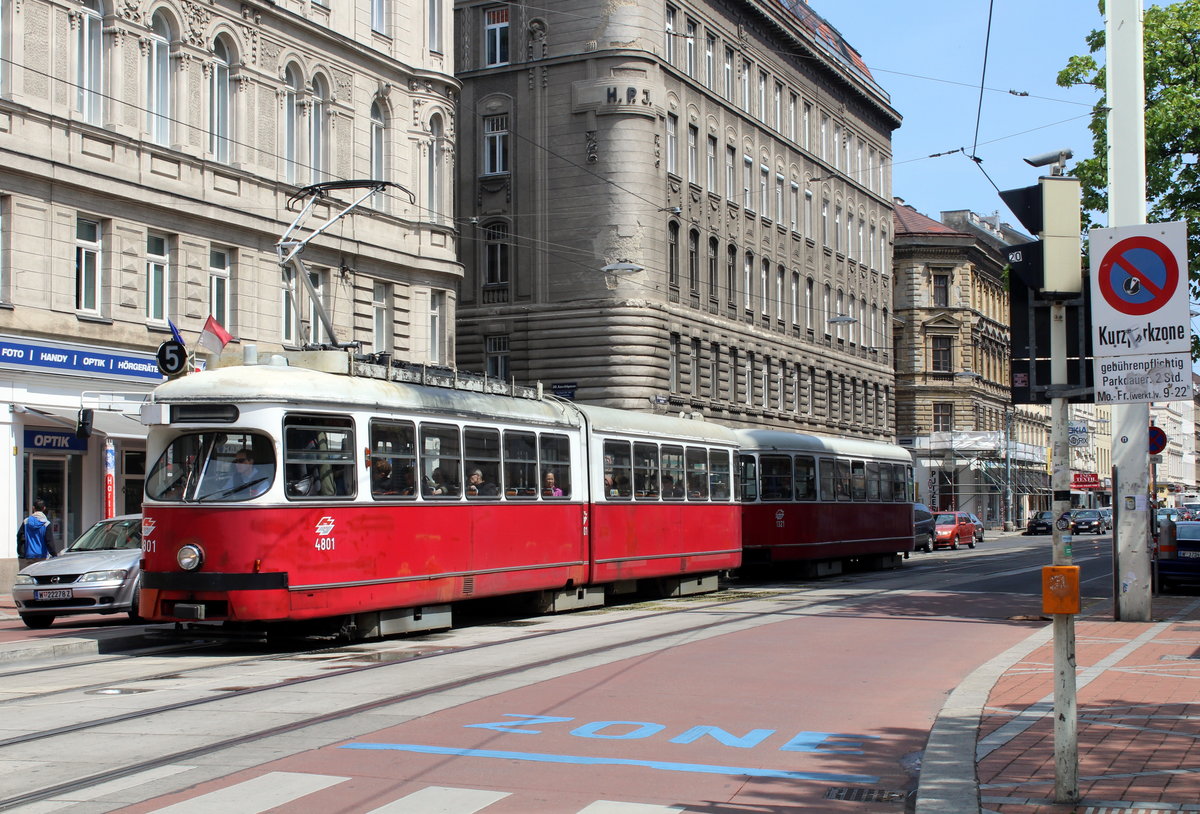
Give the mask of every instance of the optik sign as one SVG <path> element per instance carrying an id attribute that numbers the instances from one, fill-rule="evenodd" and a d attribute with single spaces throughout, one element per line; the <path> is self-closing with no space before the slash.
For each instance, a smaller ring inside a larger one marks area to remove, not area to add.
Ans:
<path id="1" fill-rule="evenodd" d="M 1090 230 L 1090 249 L 1094 370 L 1097 403 L 1127 403 L 1191 399 L 1190 362 L 1191 340 L 1185 222 L 1174 222 Z"/>

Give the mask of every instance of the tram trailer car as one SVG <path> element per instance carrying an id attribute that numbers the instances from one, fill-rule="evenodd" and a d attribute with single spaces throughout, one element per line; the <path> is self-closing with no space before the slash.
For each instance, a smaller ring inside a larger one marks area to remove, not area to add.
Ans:
<path id="1" fill-rule="evenodd" d="M 884 443 L 760 429 L 735 430 L 741 449 L 739 459 L 744 563 L 750 565 L 797 563 L 807 575 L 839 574 L 846 563 L 868 568 L 896 568 L 914 547 L 913 466 L 911 453 L 902 447 Z"/>
<path id="2" fill-rule="evenodd" d="M 493 393 L 496 382 L 433 376 L 404 367 L 369 364 L 340 351 L 274 355 L 263 364 L 222 367 L 163 383 L 143 408 L 150 462 L 143 513 L 144 557 L 141 614 L 154 621 L 230 623 L 234 627 L 322 620 L 336 632 L 361 637 L 448 627 L 453 601 L 532 592 L 544 611 L 603 604 L 605 594 L 652 586 L 669 595 L 716 590 L 718 574 L 741 564 L 740 511 L 732 481 L 739 443 L 732 430 L 710 423 L 580 405 L 527 392 L 525 397 Z"/>

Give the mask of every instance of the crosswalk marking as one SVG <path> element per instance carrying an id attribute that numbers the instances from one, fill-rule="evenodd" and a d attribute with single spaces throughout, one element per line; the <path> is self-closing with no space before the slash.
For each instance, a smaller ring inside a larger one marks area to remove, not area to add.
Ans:
<path id="1" fill-rule="evenodd" d="M 679 814 L 687 809 L 676 806 L 664 806 L 648 804 L 621 802 L 603 800 L 592 803 L 580 810 L 577 814 Z"/>
<path id="2" fill-rule="evenodd" d="M 472 789 L 430 786 L 372 810 L 367 814 L 472 814 L 509 795 L 509 793 Z"/>
<path id="3" fill-rule="evenodd" d="M 302 798 L 349 780 L 349 777 L 289 772 L 273 772 L 155 810 L 155 814 L 261 814 L 289 803 L 316 804 Z M 428 786 L 370 810 L 367 814 L 475 814 L 506 798 L 511 797 L 513 793 L 484 789 Z M 595 800 L 579 810 L 577 814 L 687 814 L 687 807 L 606 800 Z"/>
<path id="4" fill-rule="evenodd" d="M 157 814 L 211 814 L 216 811 L 225 814 L 258 814 L 350 779 L 346 777 L 284 772 L 272 772 L 253 779 L 156 810 Z"/>

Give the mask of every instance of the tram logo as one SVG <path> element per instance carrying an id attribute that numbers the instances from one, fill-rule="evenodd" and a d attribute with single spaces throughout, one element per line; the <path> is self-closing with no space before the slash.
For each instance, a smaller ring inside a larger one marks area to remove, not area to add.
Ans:
<path id="1" fill-rule="evenodd" d="M 143 517 L 142 522 L 142 537 L 145 538 L 152 536 L 156 525 L 156 520 L 151 517 Z"/>
<path id="2" fill-rule="evenodd" d="M 775 514 L 776 528 L 784 528 L 785 524 L 784 520 L 785 514 L 783 509 L 778 509 Z"/>
<path id="3" fill-rule="evenodd" d="M 323 537 L 329 535 L 333 530 L 335 523 L 334 519 L 330 516 L 323 516 L 318 522 L 315 528 L 316 534 Z"/>

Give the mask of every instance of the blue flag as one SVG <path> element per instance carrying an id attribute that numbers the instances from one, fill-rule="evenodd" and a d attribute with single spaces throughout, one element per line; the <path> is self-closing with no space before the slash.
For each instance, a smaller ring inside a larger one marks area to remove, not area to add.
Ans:
<path id="1" fill-rule="evenodd" d="M 168 320 L 168 324 L 172 333 L 174 340 L 178 342 L 186 348 L 186 344 L 183 339 L 178 329 L 174 324 L 173 321 Z"/>

